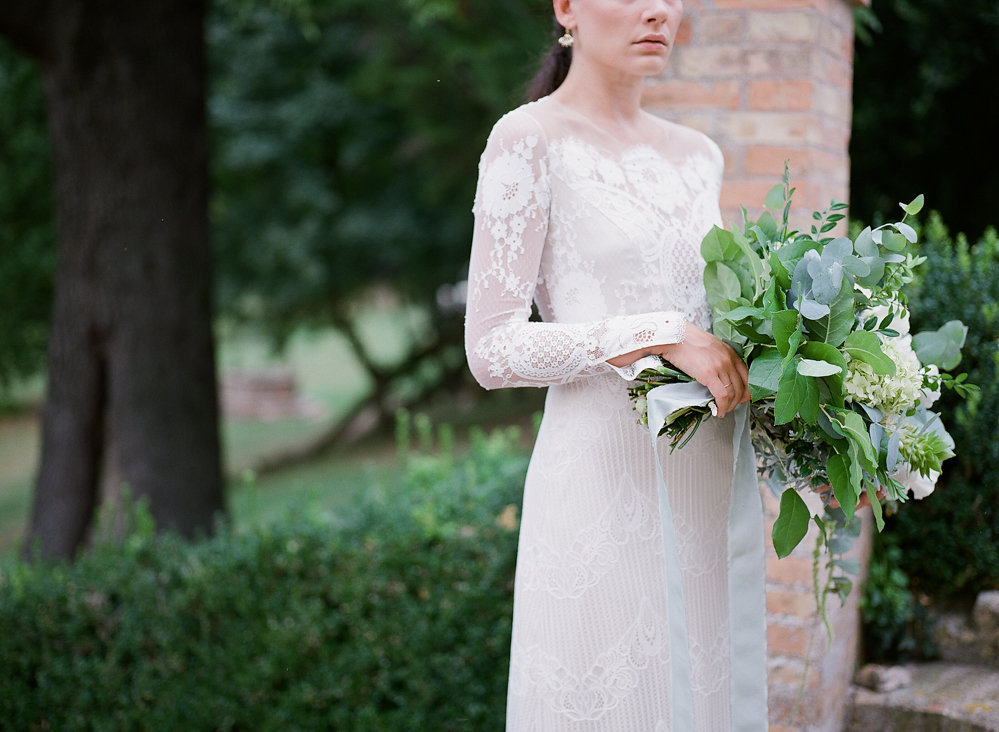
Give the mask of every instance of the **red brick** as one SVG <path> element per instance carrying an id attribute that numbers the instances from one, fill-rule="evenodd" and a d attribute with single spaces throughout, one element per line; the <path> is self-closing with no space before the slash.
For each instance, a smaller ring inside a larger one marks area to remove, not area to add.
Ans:
<path id="1" fill-rule="evenodd" d="M 787 557 L 779 560 L 775 555 L 769 555 L 766 560 L 766 574 L 768 581 L 778 584 L 789 586 L 798 586 L 811 587 L 812 581 L 812 563 L 809 559 L 794 557 Z"/>
<path id="2" fill-rule="evenodd" d="M 766 607 L 768 613 L 776 613 L 808 619 L 814 617 L 816 610 L 814 597 L 810 591 L 801 591 L 797 592 L 773 589 L 766 592 Z"/>
<path id="3" fill-rule="evenodd" d="M 768 669 L 768 685 L 772 688 L 780 686 L 786 688 L 801 689 L 803 675 L 807 672 L 806 689 L 816 689 L 822 685 L 821 673 L 816 663 L 808 663 L 804 660 L 794 659 L 782 659 L 777 661 L 772 660 Z"/>
<path id="4" fill-rule="evenodd" d="M 715 43 L 722 44 L 732 44 L 740 41 L 746 36 L 746 25 L 744 15 L 740 13 L 715 12 L 700 15 L 697 19 L 695 30 L 695 37 L 698 43 L 705 44 Z"/>
<path id="5" fill-rule="evenodd" d="M 692 26 L 689 11 L 687 16 L 683 19 L 674 39 L 674 43 L 678 45 L 685 45 L 690 43 L 692 35 Z"/>
<path id="6" fill-rule="evenodd" d="M 766 80 L 759 80 L 749 82 L 749 108 L 756 110 L 807 110 L 811 108 L 813 103 L 813 82 L 806 80 L 786 80 L 782 81 Z"/>
<path id="7" fill-rule="evenodd" d="M 822 0 L 715 0 L 713 4 L 716 8 L 723 9 L 728 8 L 746 10 L 785 10 L 799 8 L 810 8 L 822 3 Z"/>
<path id="8" fill-rule="evenodd" d="M 739 84 L 733 82 L 704 82 L 669 80 L 648 85 L 643 92 L 643 105 L 647 107 L 661 108 L 706 109 L 738 109 L 740 94 Z"/>
<path id="9" fill-rule="evenodd" d="M 760 145 L 750 147 L 746 150 L 744 162 L 744 171 L 747 176 L 758 176 L 767 175 L 779 177 L 783 172 L 785 161 L 789 161 L 792 174 L 796 177 L 803 177 L 811 173 L 815 151 L 808 148 L 796 148 L 781 146 Z"/>
<path id="10" fill-rule="evenodd" d="M 787 12 L 772 12 L 768 13 L 758 12 L 748 14 L 748 38 L 754 42 L 775 43 L 787 42 L 810 43 L 817 40 L 818 19 L 813 12 L 798 10 Z"/>
<path id="11" fill-rule="evenodd" d="M 771 623 L 767 629 L 767 643 L 770 653 L 774 655 L 782 655 L 795 657 L 803 659 L 807 657 L 809 646 L 809 636 L 812 631 L 806 628 L 784 626 Z"/>

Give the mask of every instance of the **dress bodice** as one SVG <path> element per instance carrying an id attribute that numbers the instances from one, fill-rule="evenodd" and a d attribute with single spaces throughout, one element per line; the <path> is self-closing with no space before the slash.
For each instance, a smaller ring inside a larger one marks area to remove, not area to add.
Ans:
<path id="1" fill-rule="evenodd" d="M 511 111 L 495 125 L 482 156 L 474 210 L 476 221 L 470 265 L 466 347 L 472 371 L 486 387 L 555 384 L 611 369 L 606 359 L 650 345 L 681 341 L 686 321 L 709 328 L 710 318 L 702 281 L 704 263 L 698 250 L 704 234 L 719 220 L 718 199 L 723 163 L 719 149 L 706 135 L 658 119 L 655 136 L 638 144 L 620 141 L 573 109 L 549 97 Z M 531 302 L 535 302 L 543 323 L 530 322 Z M 617 370 L 631 379 L 644 364 Z"/>

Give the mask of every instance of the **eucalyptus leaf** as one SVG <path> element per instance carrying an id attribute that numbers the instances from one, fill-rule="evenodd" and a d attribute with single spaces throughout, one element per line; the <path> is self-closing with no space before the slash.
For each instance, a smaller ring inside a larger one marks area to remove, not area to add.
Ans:
<path id="1" fill-rule="evenodd" d="M 924 205 L 924 194 L 919 194 L 913 201 L 908 204 L 899 203 L 900 207 L 904 210 L 907 215 L 915 216 L 921 211 Z"/>
<path id="2" fill-rule="evenodd" d="M 892 435 L 888 438 L 885 459 L 885 467 L 887 472 L 893 474 L 896 470 L 898 466 L 900 458 L 900 448 L 901 430 L 896 429 Z"/>
<path id="3" fill-rule="evenodd" d="M 850 333 L 853 327 L 855 306 L 854 299 L 854 286 L 848 279 L 844 279 L 839 295 L 829 305 L 829 313 L 817 319 L 810 319 L 805 322 L 805 329 L 810 340 L 817 340 L 835 347 L 839 347 Z"/>
<path id="4" fill-rule="evenodd" d="M 789 555 L 804 537 L 807 532 L 810 519 L 810 514 L 805 503 L 795 490 L 788 488 L 781 494 L 779 514 L 772 530 L 772 538 L 774 547 L 778 557 L 783 558 Z"/>
<path id="5" fill-rule="evenodd" d="M 896 225 L 899 231 L 909 243 L 915 243 L 918 237 L 916 231 L 909 225 L 899 221 Z"/>
<path id="6" fill-rule="evenodd" d="M 905 237 L 898 233 L 893 231 L 885 231 L 882 237 L 882 242 L 883 246 L 891 251 L 896 252 L 904 251 L 907 245 L 907 242 Z"/>
<path id="7" fill-rule="evenodd" d="M 935 331 L 924 331 L 913 336 L 912 345 L 923 365 L 935 364 L 942 370 L 950 370 L 956 367 L 961 362 L 961 349 L 964 345 L 968 329 L 960 320 L 953 320 L 946 323 Z"/>
<path id="8" fill-rule="evenodd" d="M 878 255 L 878 248 L 872 237 L 872 229 L 868 226 L 863 229 L 857 237 L 854 243 L 854 248 L 857 254 L 863 257 L 873 257 Z"/>

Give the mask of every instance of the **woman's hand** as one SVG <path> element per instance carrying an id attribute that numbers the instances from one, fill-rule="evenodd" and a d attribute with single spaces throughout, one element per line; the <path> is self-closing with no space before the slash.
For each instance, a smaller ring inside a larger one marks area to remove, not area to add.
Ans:
<path id="1" fill-rule="evenodd" d="M 709 389 L 717 405 L 719 418 L 724 416 L 740 404 L 749 401 L 748 369 L 745 363 L 731 347 L 715 336 L 693 324 L 688 322 L 684 342 L 653 347 L 652 352 L 659 355 Z"/>

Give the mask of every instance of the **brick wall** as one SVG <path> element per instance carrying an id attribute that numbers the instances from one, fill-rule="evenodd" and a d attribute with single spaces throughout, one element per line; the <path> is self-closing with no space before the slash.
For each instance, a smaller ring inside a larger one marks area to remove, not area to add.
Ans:
<path id="1" fill-rule="evenodd" d="M 790 162 L 799 227 L 804 225 L 812 210 L 827 206 L 831 199 L 847 201 L 849 186 L 849 140 L 852 109 L 853 5 L 852 0 L 685 0 L 685 21 L 667 74 L 649 83 L 644 100 L 646 109 L 708 133 L 722 147 L 726 165 L 722 202 L 724 217 L 738 220 L 740 204 L 757 213 L 768 190 L 780 179 L 785 159 Z M 812 549 L 815 537 L 811 532 L 792 556 L 779 561 L 768 541 L 767 553 L 768 665 L 770 732 L 831 732 L 842 729 L 859 641 L 858 587 L 843 608 L 834 597 L 828 604 L 835 640 L 829 645 L 812 596 Z M 870 549 L 869 529 L 853 553 L 865 566 Z M 776 514 L 777 501 L 764 489 L 768 531 Z"/>

